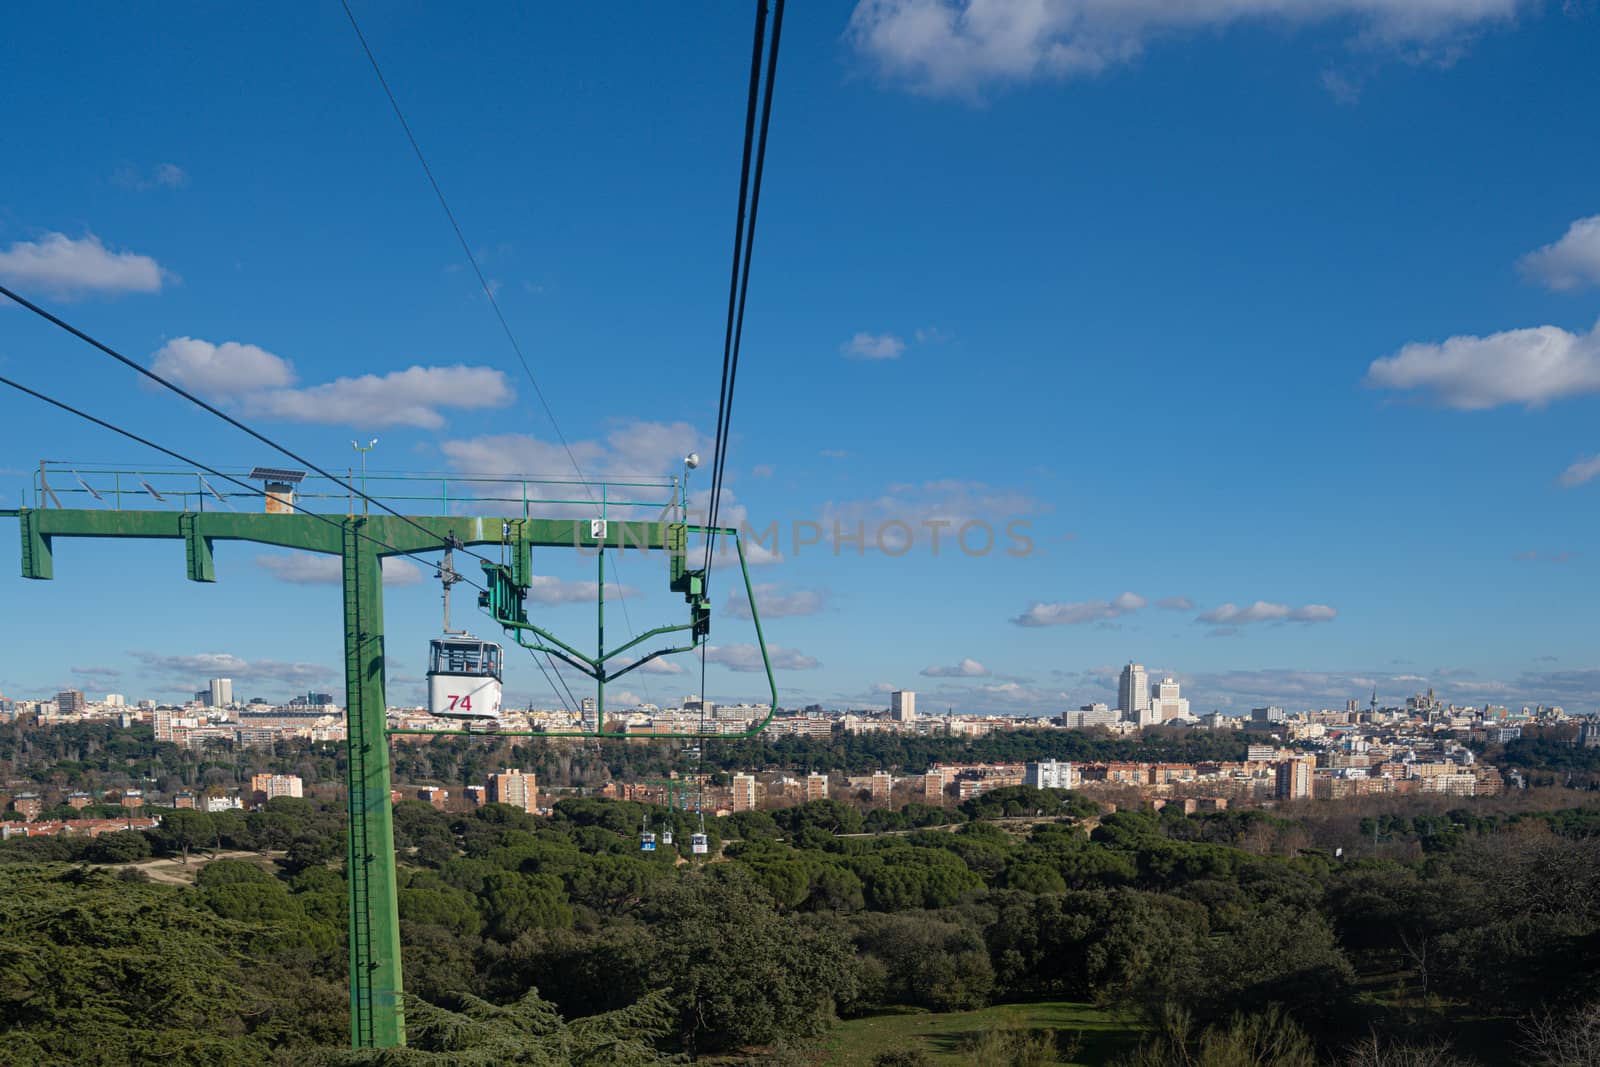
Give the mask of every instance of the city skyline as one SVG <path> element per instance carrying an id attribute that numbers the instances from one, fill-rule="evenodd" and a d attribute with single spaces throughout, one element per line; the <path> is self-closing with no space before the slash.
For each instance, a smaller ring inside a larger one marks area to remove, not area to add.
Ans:
<path id="1" fill-rule="evenodd" d="M 1600 512 L 1595 475 L 1596 147 L 1577 121 L 1600 97 L 1589 71 L 1600 33 L 1592 13 L 1444 4 L 1410 23 L 1327 4 L 1286 20 L 1254 8 L 1109 27 L 1036 20 L 1002 43 L 967 25 L 917 50 L 895 4 L 838 4 L 789 22 L 789 47 L 813 59 L 786 69 L 766 191 L 728 480 L 729 520 L 783 531 L 781 557 L 754 568 L 784 704 L 876 705 L 918 683 L 925 708 L 1047 714 L 1108 698 L 1129 655 L 1178 679 L 1197 711 L 1285 703 L 1336 707 L 1375 688 L 1396 698 L 1432 686 L 1459 702 L 1595 708 L 1600 686 L 1584 604 L 1569 594 L 1596 566 L 1586 540 Z M 349 442 L 380 436 L 371 469 L 570 476 L 570 465 L 335 9 L 285 27 L 261 13 L 205 14 L 161 30 L 110 5 L 84 26 L 64 11 L 30 10 L 0 54 L 21 85 L 14 133 L 52 163 L 18 170 L 0 202 L 0 279 L 339 471 L 362 466 Z M 731 168 L 707 131 L 738 130 L 740 109 L 702 85 L 739 80 L 746 31 L 714 13 L 639 12 L 616 54 L 577 58 L 566 42 L 601 30 L 598 12 L 511 13 L 492 40 L 450 24 L 423 39 L 397 15 L 367 29 L 587 475 L 673 476 L 713 433 Z M 326 561 L 223 544 L 215 588 L 188 585 L 172 544 L 64 547 L 54 583 L 8 582 L 0 692 L 181 691 L 223 674 L 244 691 L 341 690 L 339 589 Z M 4 372 L 230 470 L 282 459 L 123 377 L 15 309 L 0 310 Z M 162 459 L 10 392 L 0 398 L 0 508 L 16 507 L 41 456 L 147 465 Z M 402 560 L 386 572 L 391 700 L 416 699 L 439 588 L 423 567 Z M 751 630 L 729 583 L 716 589 L 707 690 L 714 700 L 758 699 Z M 589 563 L 544 556 L 536 611 L 563 632 L 588 633 Z M 624 560 L 618 572 L 635 632 L 680 614 L 659 560 Z M 294 100 L 266 91 L 195 95 L 194 81 L 232 85 L 241 53 L 295 84 Z M 194 68 L 157 64 L 135 86 L 110 73 L 130 45 L 194 56 Z M 673 674 L 638 672 L 615 696 L 661 701 L 700 670 L 686 658 Z M 507 662 L 507 704 L 554 699 L 527 658 Z M 76 92 L 45 91 L 59 75 L 34 39 L 71 39 Z M 1058 44 L 1100 56 L 1095 72 L 1051 66 Z M 998 534 L 984 553 L 955 537 L 972 520 Z M 911 551 L 875 542 L 895 522 L 915 533 Z M 791 535 L 802 521 L 822 532 L 809 547 Z M 641 110 L 643 88 L 675 87 Z"/>

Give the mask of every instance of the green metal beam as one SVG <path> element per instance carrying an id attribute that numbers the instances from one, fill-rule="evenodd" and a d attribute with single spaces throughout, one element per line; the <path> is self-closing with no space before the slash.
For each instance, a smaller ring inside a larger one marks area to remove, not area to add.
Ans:
<path id="1" fill-rule="evenodd" d="M 26 532 L 46 543 L 43 555 L 49 558 L 49 540 L 58 537 L 187 539 L 199 535 L 214 541 L 238 540 L 340 555 L 342 517 L 301 514 L 245 514 L 220 512 L 130 511 L 25 508 L 16 510 Z M 587 520 L 559 519 L 506 520 L 487 516 L 381 516 L 371 516 L 363 533 L 374 541 L 380 557 L 441 549 L 452 534 L 465 546 L 510 544 L 527 569 L 528 548 L 543 547 L 597 551 L 602 547 L 618 550 L 683 552 L 679 524 L 650 521 L 615 520 L 608 522 L 606 538 L 592 538 Z"/>
<path id="2" fill-rule="evenodd" d="M 347 707 L 348 871 L 350 987 L 352 1047 L 392 1047 L 405 1044 L 402 970 L 391 794 L 390 755 L 386 737 L 386 709 L 381 560 L 375 544 L 363 535 L 369 519 L 354 516 L 343 521 L 342 545 Z"/>

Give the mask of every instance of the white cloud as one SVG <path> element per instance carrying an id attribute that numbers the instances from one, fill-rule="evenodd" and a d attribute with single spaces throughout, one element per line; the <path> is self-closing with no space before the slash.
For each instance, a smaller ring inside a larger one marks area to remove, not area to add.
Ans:
<path id="1" fill-rule="evenodd" d="M 1560 476 L 1559 480 L 1562 485 L 1569 488 L 1580 486 L 1600 475 L 1600 455 L 1593 455 L 1580 458 L 1567 467 Z"/>
<path id="2" fill-rule="evenodd" d="M 925 668 L 920 672 L 923 676 L 939 678 L 972 678 L 987 677 L 992 673 L 980 662 L 971 658 L 963 658 L 958 664 L 948 666 L 936 665 Z"/>
<path id="3" fill-rule="evenodd" d="M 1311 604 L 1296 608 L 1289 605 L 1260 601 L 1242 607 L 1233 603 L 1226 603 L 1203 613 L 1198 617 L 1198 621 L 1225 627 L 1234 627 L 1263 621 L 1325 622 L 1333 620 L 1337 615 L 1336 609 L 1325 605 Z"/>
<path id="4" fill-rule="evenodd" d="M 976 685 L 943 683 L 926 691 L 918 690 L 919 704 L 927 709 L 948 707 L 959 713 L 1001 712 L 1023 714 L 1046 714 L 1060 712 L 1069 702 L 1069 693 L 1063 690 L 1038 687 L 1014 680 L 998 680 Z"/>
<path id="5" fill-rule="evenodd" d="M 336 556 L 302 552 L 283 554 L 263 554 L 255 557 L 256 564 L 280 580 L 294 584 L 339 584 L 342 580 L 342 560 Z M 399 557 L 386 557 L 381 561 L 384 584 L 391 586 L 407 586 L 419 584 L 424 578 L 422 570 L 412 561 Z"/>
<path id="6" fill-rule="evenodd" d="M 799 589 L 787 592 L 775 583 L 754 584 L 754 591 L 761 616 L 770 619 L 814 615 L 823 610 L 827 599 L 826 590 Z M 748 600 L 742 593 L 731 598 L 722 610 L 732 617 L 743 619 L 751 618 Z"/>
<path id="7" fill-rule="evenodd" d="M 682 457 L 693 451 L 710 456 L 710 443 L 688 422 L 655 422 L 643 420 L 622 420 L 601 440 L 570 440 L 571 458 L 559 441 L 547 441 L 524 434 L 509 433 L 443 442 L 441 449 L 456 471 L 466 474 L 537 479 L 574 479 L 574 458 L 586 477 L 600 479 L 664 477 L 680 472 Z"/>
<path id="8" fill-rule="evenodd" d="M 275 682 L 290 687 L 331 684 L 340 676 L 335 669 L 319 664 L 265 660 L 250 661 L 229 653 L 206 653 L 170 656 L 141 651 L 128 653 L 143 664 L 146 670 L 170 680 L 177 685 L 192 692 L 201 682 L 214 677 L 227 677 L 239 682 Z"/>
<path id="9" fill-rule="evenodd" d="M 1426 392 L 1443 405 L 1462 410 L 1480 410 L 1514 402 L 1534 409 L 1561 397 L 1600 391 L 1600 324 L 1585 334 L 1575 334 L 1554 326 L 1510 330 L 1485 336 L 1455 336 L 1440 344 L 1412 342 L 1393 355 L 1373 361 L 1366 375 L 1367 384 L 1381 388 Z"/>
<path id="10" fill-rule="evenodd" d="M 1559 240 L 1526 255 L 1518 263 L 1524 272 L 1541 280 L 1553 290 L 1573 290 L 1585 284 L 1600 284 L 1600 214 L 1573 221 Z"/>
<path id="11" fill-rule="evenodd" d="M 1563 564 L 1570 562 L 1575 558 L 1573 553 L 1567 551 L 1553 552 L 1541 552 L 1537 550 L 1528 550 L 1512 554 L 1511 559 L 1518 561 L 1539 561 Z"/>
<path id="12" fill-rule="evenodd" d="M 1030 524 L 1023 521 L 1015 531 L 1008 530 L 1008 524 L 1043 513 L 1048 507 L 1040 500 L 1018 490 L 953 479 L 944 479 L 915 484 L 892 484 L 876 497 L 823 504 L 819 518 L 825 545 L 841 552 L 854 551 L 848 539 L 863 536 L 866 548 L 876 548 L 881 534 L 882 547 L 895 554 L 906 545 L 906 528 L 911 531 L 911 546 L 941 553 L 1025 555 L 1032 550 Z M 967 523 L 980 523 L 968 531 L 964 546 L 958 538 Z"/>
<path id="13" fill-rule="evenodd" d="M 172 189 L 182 188 L 188 184 L 189 176 L 183 168 L 173 163 L 161 163 L 147 171 L 132 165 L 125 165 L 118 168 L 112 179 L 115 184 L 131 189 L 142 192 L 157 188 Z"/>
<path id="14" fill-rule="evenodd" d="M 166 274 L 153 258 L 135 253 L 110 251 L 93 233 L 76 241 L 60 233 L 48 233 L 38 242 L 16 242 L 0 254 L 0 279 L 19 285 L 34 285 L 61 298 L 91 293 L 158 292 Z"/>
<path id="15" fill-rule="evenodd" d="M 765 530 L 752 525 L 747 507 L 738 502 L 736 493 L 724 487 L 717 522 L 719 528 L 737 528 L 744 543 L 745 558 L 751 567 L 781 562 L 782 524 L 772 521 Z M 710 490 L 698 490 L 690 494 L 689 511 L 691 522 L 705 524 L 708 520 Z M 730 538 L 718 538 L 713 567 L 733 567 L 738 565 L 738 552 Z M 691 539 L 688 558 L 704 560 L 704 542 Z"/>
<path id="16" fill-rule="evenodd" d="M 1368 43 L 1409 48 L 1416 57 L 1448 60 L 1458 52 L 1460 39 L 1487 23 L 1508 20 L 1518 11 L 1520 0 L 1184 0 L 942 0 L 859 0 L 845 34 L 857 50 L 873 62 L 880 74 L 928 94 L 972 96 L 986 84 L 1018 84 L 1040 79 L 1092 75 L 1137 57 L 1151 40 L 1164 35 L 1220 29 L 1238 22 L 1271 20 L 1292 25 L 1328 21 L 1351 27 Z"/>
<path id="17" fill-rule="evenodd" d="M 638 668 L 640 672 L 663 675 L 680 675 L 685 673 L 685 668 L 679 663 L 674 660 L 666 658 L 660 658 L 648 661 Z"/>
<path id="18" fill-rule="evenodd" d="M 295 381 L 295 371 L 289 361 L 255 345 L 230 342 L 215 344 L 204 340 L 183 336 L 171 340 L 155 353 L 151 370 L 196 392 L 213 398 L 232 399 L 263 389 L 287 387 Z"/>
<path id="19" fill-rule="evenodd" d="M 904 340 L 892 334 L 874 334 L 863 331 L 854 334 L 848 341 L 841 345 L 841 353 L 851 359 L 872 361 L 891 360 L 899 358 L 903 353 L 906 347 Z"/>
<path id="20" fill-rule="evenodd" d="M 1474 678 L 1469 672 L 1438 669 L 1427 675 L 1381 671 L 1348 672 L 1277 668 L 1203 673 L 1181 677 L 1185 693 L 1191 697 L 1196 711 L 1213 707 L 1242 709 L 1273 704 L 1291 709 L 1340 708 L 1352 697 L 1365 706 L 1375 688 L 1379 705 L 1399 705 L 1407 696 L 1433 686 L 1441 700 L 1480 704 L 1486 702 L 1515 705 L 1546 703 L 1563 704 L 1569 708 L 1600 703 L 1600 669 L 1542 672 L 1525 671 L 1511 681 Z"/>
<path id="21" fill-rule="evenodd" d="M 706 655 L 707 662 L 715 663 L 737 672 L 763 672 L 764 668 L 759 647 L 751 643 L 725 646 L 707 646 Z M 794 650 L 775 645 L 767 645 L 774 670 L 807 670 L 819 668 L 821 664 L 817 659 Z"/>
<path id="22" fill-rule="evenodd" d="M 1022 614 L 1010 620 L 1017 626 L 1038 627 L 1056 625 L 1078 625 L 1116 618 L 1143 608 L 1147 603 L 1146 599 L 1128 591 L 1108 601 L 1058 602 L 1053 603 L 1035 602 Z"/>
<path id="23" fill-rule="evenodd" d="M 774 466 L 770 464 L 758 464 L 751 468 L 751 477 L 764 479 L 773 477 L 775 470 Z"/>
<path id="24" fill-rule="evenodd" d="M 546 575 L 532 575 L 526 596 L 532 602 L 551 606 L 571 603 L 592 604 L 597 601 L 598 581 L 566 580 Z M 636 595 L 638 591 L 630 586 L 620 586 L 608 581 L 606 588 L 608 597 Z"/>
<path id="25" fill-rule="evenodd" d="M 1173 596 L 1160 599 L 1156 605 L 1162 609 L 1187 611 L 1194 609 L 1194 603 L 1189 597 L 1181 596 Z"/>
<path id="26" fill-rule="evenodd" d="M 460 365 L 410 368 L 380 375 L 369 374 L 301 388 L 294 387 L 297 377 L 292 362 L 255 345 L 235 342 L 216 343 L 185 336 L 170 341 L 155 353 L 151 369 L 209 398 L 236 402 L 247 414 L 304 422 L 328 424 L 358 424 L 365 428 L 404 425 L 436 430 L 445 423 L 440 408 L 471 410 L 506 406 L 516 396 L 505 374 L 497 369 Z"/>
<path id="27" fill-rule="evenodd" d="M 280 389 L 254 394 L 246 399 L 245 408 L 249 413 L 295 421 L 330 424 L 354 424 L 373 428 L 396 425 L 438 430 L 446 421 L 439 408 L 474 410 L 508 406 L 516 397 L 505 374 L 497 369 L 455 365 L 442 367 L 415 366 L 380 376 L 369 374 L 298 389 Z"/>

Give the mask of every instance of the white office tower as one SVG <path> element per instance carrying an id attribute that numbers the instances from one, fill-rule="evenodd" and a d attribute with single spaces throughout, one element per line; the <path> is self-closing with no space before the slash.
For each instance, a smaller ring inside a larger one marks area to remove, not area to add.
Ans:
<path id="1" fill-rule="evenodd" d="M 209 681 L 210 707 L 223 708 L 230 707 L 233 703 L 232 681 L 228 678 L 214 678 Z"/>
<path id="2" fill-rule="evenodd" d="M 1123 714 L 1123 720 L 1145 725 L 1145 718 L 1150 706 L 1150 693 L 1146 671 L 1143 665 L 1130 662 L 1124 668 L 1120 678 L 1118 708 Z"/>
<path id="3" fill-rule="evenodd" d="M 1154 721 L 1158 723 L 1189 718 L 1189 701 L 1181 697 L 1179 683 L 1172 676 L 1167 676 L 1152 686 L 1151 703 Z"/>
<path id="4" fill-rule="evenodd" d="M 894 691 L 891 695 L 891 718 L 898 722 L 911 722 L 916 720 L 915 691 Z"/>
<path id="5" fill-rule="evenodd" d="M 596 698 L 590 697 L 583 697 L 580 702 L 582 727 L 586 732 L 597 732 L 599 728 L 598 706 Z"/>

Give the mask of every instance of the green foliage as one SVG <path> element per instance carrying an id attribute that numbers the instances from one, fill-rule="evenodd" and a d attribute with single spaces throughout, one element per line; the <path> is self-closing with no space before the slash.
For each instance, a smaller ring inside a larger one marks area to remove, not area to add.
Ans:
<path id="1" fill-rule="evenodd" d="M 1117 1067 L 1317 1067 L 1318 1060 L 1314 1043 L 1286 1012 L 1273 1005 L 1257 1015 L 1235 1015 L 1228 1023 L 1198 1028 L 1187 1011 L 1170 1007 L 1164 1012 L 1155 1033 L 1133 1053 L 1117 1061 Z"/>
<path id="2" fill-rule="evenodd" d="M 220 859 L 211 862 L 200 868 L 195 877 L 195 884 L 203 888 L 241 883 L 265 884 L 276 882 L 273 876 L 254 864 L 239 859 Z"/>
<path id="3" fill-rule="evenodd" d="M 933 1062 L 926 1052 L 919 1049 L 886 1051 L 875 1056 L 872 1062 L 873 1067 L 933 1067 Z"/>
<path id="4" fill-rule="evenodd" d="M 1089 818 L 1099 814 L 1101 806 L 1093 800 L 1080 794 L 1058 789 L 1043 789 L 1027 786 L 1014 786 L 991 791 L 963 802 L 959 810 L 970 819 L 988 819 L 1019 816 Z"/>
<path id="5" fill-rule="evenodd" d="M 976 1067 L 1045 1067 L 1056 1062 L 1057 1038 L 1054 1031 L 1030 1031 L 1011 1028 L 987 1028 L 964 1042 L 963 1051 L 966 1061 Z"/>
<path id="6" fill-rule="evenodd" d="M 863 816 L 857 808 L 833 799 L 822 799 L 773 812 L 772 817 L 777 826 L 787 833 L 797 835 L 809 828 L 817 828 L 829 834 L 860 833 L 863 827 Z"/>
<path id="7" fill-rule="evenodd" d="M 359 1067 L 498 1067 L 503 1064 L 530 1067 L 654 1067 L 675 1062 L 656 1051 L 655 1042 L 670 1032 L 671 1014 L 661 994 L 650 994 L 628 1008 L 568 1022 L 534 991 L 530 991 L 511 1004 L 496 1005 L 473 996 L 462 996 L 453 1010 L 408 997 L 408 1048 L 328 1054 L 327 1063 Z"/>
<path id="8" fill-rule="evenodd" d="M 1260 812 L 1121 811 L 1082 825 L 1095 806 L 1069 792 L 1016 789 L 987 794 L 957 813 L 926 805 L 862 813 L 836 800 L 709 821 L 708 830 L 727 850 L 708 861 L 687 856 L 690 815 L 601 799 L 562 799 L 549 819 L 497 804 L 460 816 L 408 801 L 395 807 L 407 992 L 418 994 L 411 1050 L 371 1062 L 474 1062 L 517 1041 L 521 1056 L 593 1055 L 571 1035 L 621 1023 L 651 990 L 660 990 L 668 1041 L 696 1053 L 806 1041 L 840 1015 L 898 1006 L 945 1012 L 1039 997 L 1183 1011 L 1217 1025 L 1156 1034 L 1148 1062 L 1257 1064 L 1267 1052 L 1295 1065 L 1299 1039 L 1335 1051 L 1354 1033 L 1391 1022 L 1373 1002 L 1396 989 L 1423 1015 L 1442 997 L 1484 1013 L 1561 1009 L 1600 984 L 1600 809 L 1508 814 L 1488 806 L 1384 812 L 1359 826 L 1415 862 L 1287 858 L 1310 838 L 1306 821 Z M 342 809 L 336 804 L 284 798 L 252 814 L 175 812 L 161 831 L 90 838 L 20 839 L 0 845 L 0 1062 L 124 1062 L 128 1049 L 147 1046 L 175 1065 L 305 1058 L 346 1038 Z M 217 848 L 284 851 L 276 861 L 196 863 L 194 888 L 126 882 L 37 860 L 119 863 Z M 1042 1034 L 987 1020 L 968 1062 L 1049 1062 Z M 637 828 L 645 816 L 680 833 L 679 849 L 639 854 Z M 663 1032 L 643 1027 L 606 1040 L 650 1057 Z M 162 992 L 134 968 L 174 978 Z M 996 822 L 1045 810 L 1048 823 Z"/>
<path id="9" fill-rule="evenodd" d="M 981 931 L 969 923 L 919 913 L 915 914 L 865 916 L 857 926 L 856 941 L 875 987 L 865 993 L 880 1003 L 914 1005 L 940 1011 L 963 1010 L 987 1005 L 994 986 L 994 973 Z"/>
<path id="10" fill-rule="evenodd" d="M 153 852 L 149 839 L 146 834 L 138 831 L 126 830 L 100 835 L 92 839 L 84 850 L 84 858 L 90 862 L 105 864 L 131 863 L 149 858 Z"/>
<path id="11" fill-rule="evenodd" d="M 669 984 L 669 997 L 677 1013 L 679 1032 L 691 1049 L 714 1049 L 814 1036 L 831 1023 L 836 1005 L 855 996 L 855 970 L 849 944 L 838 927 L 803 915 L 777 913 L 764 893 L 746 877 L 692 874 L 655 888 L 640 910 L 659 946 L 651 963 L 654 980 Z"/>
<path id="12" fill-rule="evenodd" d="M 97 1063 L 240 1064 L 269 1061 L 273 1049 L 289 1044 L 337 1042 L 344 1034 L 340 987 L 302 969 L 300 956 L 276 956 L 263 932 L 293 940 L 295 931 L 266 923 L 254 925 L 214 914 L 184 889 L 123 881 L 105 873 L 70 868 L 13 866 L 0 868 L 0 1063 Z"/>

